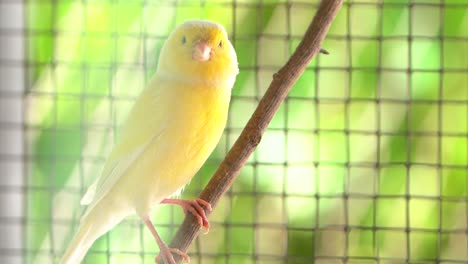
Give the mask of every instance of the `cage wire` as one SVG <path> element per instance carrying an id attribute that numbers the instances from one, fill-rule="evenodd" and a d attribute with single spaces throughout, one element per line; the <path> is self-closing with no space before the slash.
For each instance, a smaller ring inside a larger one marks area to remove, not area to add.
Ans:
<path id="1" fill-rule="evenodd" d="M 240 176 L 210 217 L 212 227 L 210 233 L 198 237 L 189 250 L 192 263 L 468 263 L 468 2 L 463 0 L 421 0 L 365 1 L 345 1 L 323 45 L 331 54 L 318 56 L 310 64 L 276 115 L 257 150 L 242 170 Z M 207 182 L 239 134 L 277 70 L 285 63 L 299 42 L 318 6 L 318 1 L 117 1 L 11 1 L 0 2 L 0 178 L 2 202 L 0 252 L 2 263 L 56 263 L 76 230 L 82 211 L 78 203 L 85 190 L 99 174 L 120 125 L 135 99 L 155 70 L 160 49 L 167 36 L 176 25 L 188 19 L 207 19 L 219 22 L 226 27 L 238 54 L 240 70 L 233 92 L 228 123 L 220 144 L 184 192 L 183 197 L 194 198 Z M 158 249 L 151 235 L 136 217 L 130 217 L 96 242 L 83 263 L 153 263 Z M 151 216 L 165 241 L 169 242 L 184 216 L 178 207 L 158 206 Z"/>

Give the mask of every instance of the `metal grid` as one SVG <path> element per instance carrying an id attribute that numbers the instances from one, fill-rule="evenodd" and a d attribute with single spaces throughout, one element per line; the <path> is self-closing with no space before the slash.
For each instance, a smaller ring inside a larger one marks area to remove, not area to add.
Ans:
<path id="1" fill-rule="evenodd" d="M 257 151 L 243 170 L 238 180 L 211 217 L 212 231 L 194 242 L 190 254 L 195 263 L 468 263 L 468 33 L 468 4 L 464 1 L 396 1 L 346 1 L 324 44 L 331 53 L 329 57 L 319 56 L 311 64 L 274 119 Z M 1 14 L 26 14 L 25 28 L 2 18 L 0 32 L 2 46 L 0 59 L 1 89 L 0 139 L 4 147 L 0 153 L 1 172 L 5 172 L 0 189 L 8 205 L 0 218 L 1 229 L 17 228 L 1 245 L 2 263 L 51 263 L 59 258 L 80 217 L 79 198 L 99 172 L 119 125 L 136 96 L 154 71 L 160 46 L 172 27 L 188 18 L 220 20 L 227 27 L 238 53 L 241 71 L 234 92 L 228 126 L 217 150 L 184 193 L 184 197 L 194 197 L 204 185 L 239 133 L 269 83 L 272 75 L 286 60 L 300 39 L 316 8 L 318 1 L 264 1 L 170 2 L 163 4 L 153 1 L 65 1 L 23 2 L 1 2 Z M 158 247 L 137 218 L 131 218 L 99 240 L 89 253 L 88 263 L 152 263 Z M 152 216 L 164 238 L 168 241 L 183 216 L 176 208 L 160 207 Z M 22 240 L 12 243 L 10 237 L 18 237 L 22 229 L 26 233 Z M 20 46 L 14 43 L 24 43 L 25 54 L 15 52 Z M 13 212 L 10 205 L 23 209 Z M 125 29 L 126 19 L 133 19 Z M 2 41 L 10 43 L 5 49 Z"/>
<path id="2" fill-rule="evenodd" d="M 23 162 L 23 143 L 24 125 L 22 103 L 25 73 L 23 65 L 24 59 L 23 50 L 24 36 L 23 32 L 24 24 L 23 7 L 22 3 L 5 3 L 1 1 L 0 6 L 0 176 L 0 200 L 1 204 L 0 217 L 0 263 L 20 263 L 21 259 L 23 224 L 23 209 L 22 205 L 24 201 Z"/>

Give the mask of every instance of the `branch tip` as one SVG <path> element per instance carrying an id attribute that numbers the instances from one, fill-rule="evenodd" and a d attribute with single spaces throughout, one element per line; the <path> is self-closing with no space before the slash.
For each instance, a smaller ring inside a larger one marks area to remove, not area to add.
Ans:
<path id="1" fill-rule="evenodd" d="M 322 48 L 319 50 L 319 53 L 327 55 L 331 54 L 326 50 Z"/>

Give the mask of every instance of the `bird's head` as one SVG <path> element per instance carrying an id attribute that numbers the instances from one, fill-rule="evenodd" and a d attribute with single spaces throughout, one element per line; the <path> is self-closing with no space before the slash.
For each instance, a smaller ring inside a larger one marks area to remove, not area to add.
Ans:
<path id="1" fill-rule="evenodd" d="M 226 30 L 220 25 L 214 22 L 198 20 L 192 20 L 184 23 L 177 27 L 168 38 L 161 51 L 158 67 L 158 73 L 176 78 L 182 75 L 189 76 L 195 81 L 199 78 L 204 81 L 216 81 L 228 78 L 235 78 L 238 72 L 238 64 L 235 51 L 227 36 Z"/>

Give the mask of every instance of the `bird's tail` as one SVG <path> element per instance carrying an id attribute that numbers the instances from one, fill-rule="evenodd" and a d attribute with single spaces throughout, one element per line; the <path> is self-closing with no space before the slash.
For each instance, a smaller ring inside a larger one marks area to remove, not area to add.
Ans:
<path id="1" fill-rule="evenodd" d="M 94 241 L 107 232 L 120 222 L 127 214 L 123 212 L 117 212 L 116 208 L 112 208 L 110 203 L 99 203 L 94 206 L 92 204 L 82 218 L 78 229 L 76 233 L 60 261 L 61 264 L 80 264 L 87 252 L 94 242 Z"/>

